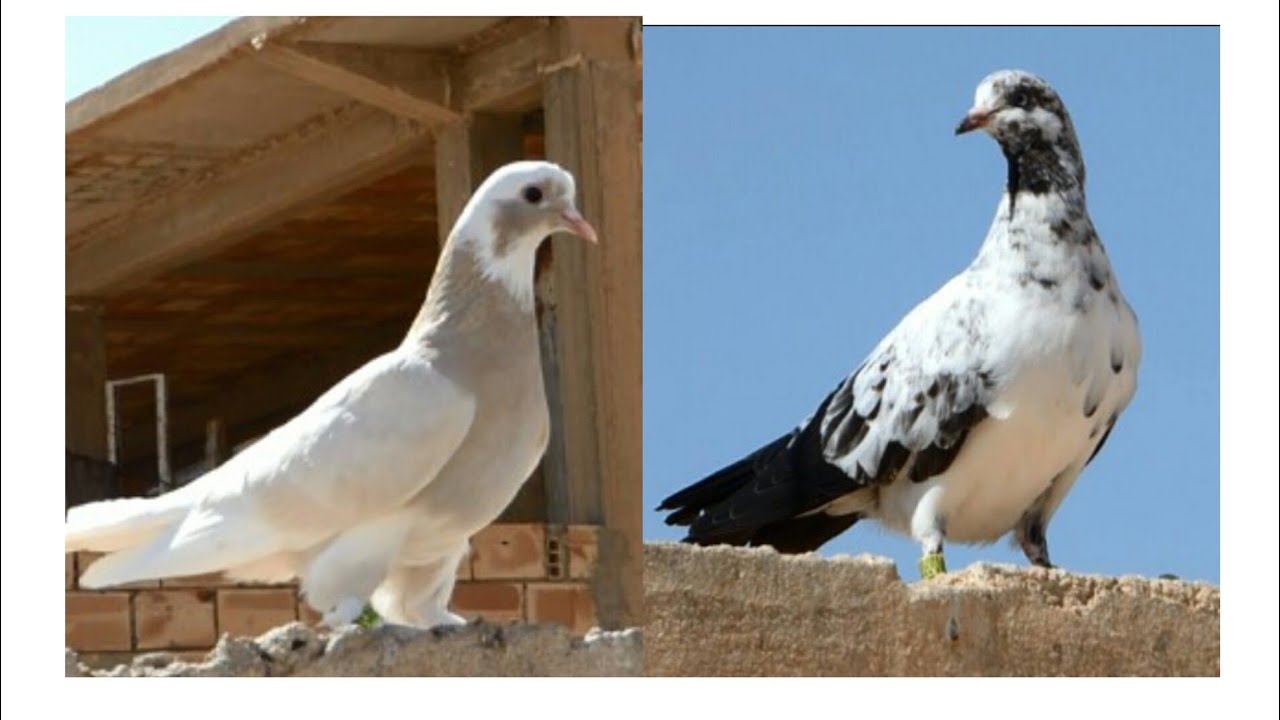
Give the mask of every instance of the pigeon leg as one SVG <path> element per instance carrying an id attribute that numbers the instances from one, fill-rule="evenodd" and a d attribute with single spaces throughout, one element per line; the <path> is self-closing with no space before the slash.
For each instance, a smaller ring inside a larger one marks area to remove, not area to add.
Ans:
<path id="1" fill-rule="evenodd" d="M 362 616 L 368 600 L 387 574 L 394 555 L 403 542 L 409 527 L 406 519 L 393 517 L 374 520 L 347 530 L 329 542 L 309 563 L 301 582 L 301 589 L 309 604 L 319 610 L 326 610 L 326 624 L 333 627 L 329 620 L 349 624 Z"/>
<path id="2" fill-rule="evenodd" d="M 354 621 L 354 624 L 366 628 L 374 628 L 383 624 L 383 619 L 370 604 L 365 604 L 362 611 Z"/>
<path id="3" fill-rule="evenodd" d="M 448 628 L 466 626 L 467 620 L 463 617 L 451 612 L 446 609 L 441 609 L 433 617 L 429 617 L 426 623 L 429 628 Z"/>
<path id="4" fill-rule="evenodd" d="M 1027 559 L 1033 565 L 1045 568 L 1050 568 L 1054 566 L 1050 562 L 1044 523 L 1039 514 L 1030 514 L 1015 528 L 1015 538 Z"/>
<path id="5" fill-rule="evenodd" d="M 946 572 L 945 560 L 942 552 L 939 550 L 926 552 L 919 562 L 919 568 L 922 579 L 929 580 L 937 576 Z"/>
<path id="6" fill-rule="evenodd" d="M 365 611 L 365 602 L 359 598 L 348 597 L 341 600 L 325 613 L 321 621 L 327 628 L 336 629 L 351 624 Z"/>
<path id="7" fill-rule="evenodd" d="M 943 550 L 944 539 L 946 535 L 945 519 L 941 517 L 937 509 L 942 487 L 931 481 L 916 486 L 916 491 L 921 494 L 912 518 L 912 535 L 922 546 L 924 553 L 918 564 L 922 579 L 928 580 L 946 572 Z"/>
<path id="8" fill-rule="evenodd" d="M 412 559 L 422 564 L 401 564 L 394 566 L 372 597 L 373 605 L 389 622 L 423 628 L 466 625 L 466 619 L 447 610 L 457 577 L 457 568 L 469 549 L 469 544 L 464 541 L 454 551 L 443 557 L 428 560 L 421 556 Z"/>

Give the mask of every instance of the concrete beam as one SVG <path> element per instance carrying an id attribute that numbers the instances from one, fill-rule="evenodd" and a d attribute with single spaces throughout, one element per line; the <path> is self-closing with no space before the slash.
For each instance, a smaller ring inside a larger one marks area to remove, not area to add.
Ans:
<path id="1" fill-rule="evenodd" d="M 536 19 L 528 32 L 501 44 L 475 51 L 466 56 L 456 72 L 457 103 L 465 111 L 489 111 L 512 112 L 537 107 L 541 99 L 540 87 L 548 69 L 558 58 L 552 23 L 546 19 Z"/>
<path id="2" fill-rule="evenodd" d="M 295 45 L 267 45 L 254 57 L 260 62 L 305 81 L 339 93 L 394 114 L 430 125 L 459 120 L 460 114 L 452 105 L 449 63 L 439 54 L 408 49 L 322 43 L 299 43 Z"/>
<path id="3" fill-rule="evenodd" d="M 237 52 L 253 44 L 286 37 L 305 28 L 312 28 L 332 22 L 330 18 L 281 17 L 245 17 L 230 22 L 222 27 L 170 52 L 160 55 L 81 95 L 67 103 L 65 109 L 65 132 L 68 140 L 88 133 L 91 129 L 121 114 L 148 106 L 142 101 L 166 91 L 197 75 L 208 72 L 214 65 L 235 60 Z"/>
<path id="4" fill-rule="evenodd" d="M 318 120 L 294 137 L 280 139 L 255 159 L 225 171 L 210 180 L 164 196 L 84 238 L 77 238 L 76 249 L 68 253 L 66 267 L 66 295 L 73 297 L 108 294 L 171 267 L 226 246 L 310 204 L 323 202 L 355 189 L 420 159 L 415 154 L 424 151 L 429 141 L 425 126 L 371 110 L 350 109 Z"/>
<path id="5" fill-rule="evenodd" d="M 547 156 L 575 174 L 580 195 L 578 207 L 599 232 L 600 244 L 594 247 L 565 236 L 553 237 L 550 287 L 538 287 L 544 324 L 554 328 L 548 365 L 558 377 L 548 377 L 548 386 L 559 383 L 561 406 L 552 408 L 552 444 L 547 456 L 559 456 L 564 467 L 558 479 L 548 478 L 548 522 L 601 524 L 599 573 L 593 586 L 599 617 L 606 628 L 638 624 L 643 616 L 642 560 L 641 351 L 641 242 L 640 73 L 631 55 L 634 20 L 625 17 L 584 20 L 557 19 L 553 26 L 556 48 L 565 61 L 556 68 L 545 68 L 544 99 Z"/>

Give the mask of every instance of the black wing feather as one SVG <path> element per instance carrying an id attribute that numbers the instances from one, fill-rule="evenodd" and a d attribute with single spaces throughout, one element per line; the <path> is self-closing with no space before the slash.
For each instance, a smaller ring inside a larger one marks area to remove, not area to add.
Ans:
<path id="1" fill-rule="evenodd" d="M 988 416 L 982 401 L 991 384 L 989 373 L 937 374 L 926 389 L 909 396 L 905 403 L 893 373 L 896 359 L 891 345 L 849 376 L 828 395 L 807 423 L 738 461 L 663 500 L 657 510 L 669 512 L 665 523 L 689 528 L 685 541 L 699 544 L 770 545 L 785 553 L 813 551 L 861 519 L 857 514 L 834 515 L 821 510 L 835 500 L 855 492 L 894 481 L 904 470 L 912 481 L 922 481 L 946 471 L 957 456 L 970 430 Z"/>

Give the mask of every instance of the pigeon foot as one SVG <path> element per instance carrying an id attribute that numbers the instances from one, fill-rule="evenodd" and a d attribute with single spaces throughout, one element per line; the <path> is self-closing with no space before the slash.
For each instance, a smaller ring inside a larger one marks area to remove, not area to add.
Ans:
<path id="1" fill-rule="evenodd" d="M 939 552 L 931 552 L 924 555 L 919 562 L 919 568 L 922 579 L 929 580 L 946 572 L 945 560 L 943 554 Z"/>
<path id="2" fill-rule="evenodd" d="M 322 624 L 331 629 L 336 629 L 353 623 L 357 618 L 361 616 L 366 608 L 364 601 L 353 597 L 348 597 L 340 601 L 322 617 Z"/>
<path id="3" fill-rule="evenodd" d="M 372 628 L 380 626 L 384 622 L 382 618 L 371 605 L 365 605 L 361 613 L 354 619 L 354 624 L 366 628 Z"/>
<path id="4" fill-rule="evenodd" d="M 467 625 L 467 620 L 463 617 L 454 613 L 445 611 L 442 615 L 435 623 L 433 627 L 458 627 Z"/>

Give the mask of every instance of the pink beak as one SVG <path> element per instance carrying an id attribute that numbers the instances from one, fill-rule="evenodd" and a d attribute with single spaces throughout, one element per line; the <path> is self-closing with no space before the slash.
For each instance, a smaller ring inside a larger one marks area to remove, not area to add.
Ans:
<path id="1" fill-rule="evenodd" d="M 585 220 L 575 209 L 569 208 L 561 212 L 561 219 L 564 224 L 564 229 L 594 244 L 598 243 L 597 233 L 590 223 Z"/>
<path id="2" fill-rule="evenodd" d="M 955 130 L 956 135 L 963 134 L 978 128 L 985 127 L 990 118 L 990 114 L 976 109 L 969 112 L 966 116 L 960 123 Z"/>

